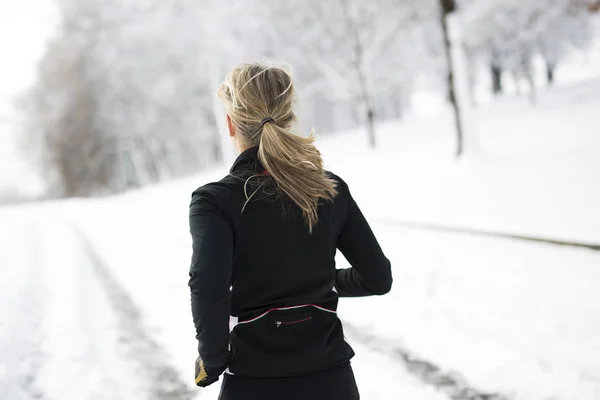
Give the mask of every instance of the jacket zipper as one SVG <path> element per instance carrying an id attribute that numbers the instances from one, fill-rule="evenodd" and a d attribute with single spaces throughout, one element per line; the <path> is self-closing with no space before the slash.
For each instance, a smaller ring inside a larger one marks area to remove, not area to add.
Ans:
<path id="1" fill-rule="evenodd" d="M 278 328 L 282 325 L 289 325 L 301 323 L 306 322 L 312 319 L 310 316 L 303 319 L 294 321 L 276 321 L 276 327 Z"/>

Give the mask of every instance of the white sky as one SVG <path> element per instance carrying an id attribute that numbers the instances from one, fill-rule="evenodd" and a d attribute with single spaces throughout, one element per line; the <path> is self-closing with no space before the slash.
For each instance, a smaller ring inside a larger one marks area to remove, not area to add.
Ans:
<path id="1" fill-rule="evenodd" d="M 0 190 L 4 187 L 17 185 L 30 192 L 32 182 L 31 173 L 15 150 L 15 146 L 17 131 L 15 124 L 15 116 L 12 107 L 13 98 L 29 86 L 34 81 L 37 62 L 42 54 L 47 41 L 53 33 L 58 21 L 58 16 L 54 0 L 0 0 Z"/>

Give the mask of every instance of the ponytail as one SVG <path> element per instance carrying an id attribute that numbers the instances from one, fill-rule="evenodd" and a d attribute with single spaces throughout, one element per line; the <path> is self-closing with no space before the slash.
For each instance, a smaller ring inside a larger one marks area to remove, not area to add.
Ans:
<path id="1" fill-rule="evenodd" d="M 324 169 L 321 154 L 314 145 L 314 138 L 312 134 L 308 138 L 296 135 L 278 126 L 274 123 L 266 123 L 263 127 L 262 135 L 260 139 L 258 155 L 260 161 L 273 179 L 280 192 L 295 203 L 302 212 L 310 232 L 318 221 L 318 207 L 321 200 L 332 201 L 337 194 L 336 181 L 327 176 Z"/>
<path id="2" fill-rule="evenodd" d="M 331 202 L 337 194 L 336 181 L 328 177 L 324 169 L 321 155 L 314 145 L 314 136 L 304 137 L 293 134 L 290 129 L 296 117 L 293 111 L 294 88 L 291 76 L 282 69 L 258 64 L 243 64 L 231 71 L 219 89 L 217 96 L 222 100 L 234 126 L 243 137 L 248 147 L 258 146 L 258 158 L 273 180 L 280 196 L 289 199 L 299 207 L 311 233 L 318 220 L 318 207 L 323 200 Z M 262 186 L 250 195 L 245 191 L 248 181 L 256 175 L 246 180 L 244 189 L 247 201 L 243 209 Z"/>

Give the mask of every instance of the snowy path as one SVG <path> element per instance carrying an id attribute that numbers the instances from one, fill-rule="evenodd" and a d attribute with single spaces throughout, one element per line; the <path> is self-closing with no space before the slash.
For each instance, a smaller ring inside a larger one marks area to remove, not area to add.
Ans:
<path id="1" fill-rule="evenodd" d="M 600 253 L 592 250 L 509 239 L 405 228 L 388 224 L 376 224 L 376 230 L 394 266 L 394 291 L 383 298 L 349 300 L 341 304 L 342 315 L 357 328 L 377 338 L 376 345 L 391 349 L 408 349 L 422 359 L 433 361 L 447 371 L 457 371 L 475 387 L 493 393 L 501 393 L 520 400 L 562 399 L 595 400 L 600 396 L 600 291 Z"/>
<path id="2" fill-rule="evenodd" d="M 176 340 L 165 343 L 154 339 L 157 327 L 147 327 L 146 323 L 155 304 L 143 302 L 138 293 L 131 293 L 114 276 L 117 265 L 108 265 L 87 234 L 72 220 L 62 218 L 52 207 L 36 210 L 26 207 L 9 213 L 0 209 L 2 228 L 0 232 L 0 313 L 0 376 L 1 398 L 13 400 L 97 400 L 162 399 L 183 400 L 199 398 L 216 399 L 220 385 L 214 385 L 204 390 L 198 390 L 191 385 L 191 379 L 185 382 L 180 378 L 188 365 L 171 366 L 169 361 L 178 348 Z M 423 400 L 447 400 L 448 396 L 413 376 L 402 361 L 381 352 L 374 352 L 356 336 L 349 335 L 358 354 L 353 363 L 363 398 L 385 400 L 408 398 Z M 161 320 L 163 327 L 173 327 L 189 337 L 189 309 L 184 320 Z M 172 292 L 166 290 L 159 298 L 160 303 L 173 305 Z M 114 235 L 113 239 L 122 240 L 130 233 L 122 231 Z M 193 357 L 193 345 L 186 350 Z M 134 254 L 140 249 L 131 249 Z"/>
<path id="3" fill-rule="evenodd" d="M 344 329 L 354 348 L 357 349 L 356 343 L 360 346 L 361 350 L 373 354 L 379 354 L 393 360 L 422 383 L 436 390 L 440 396 L 444 395 L 453 400 L 509 400 L 511 397 L 497 393 L 490 393 L 475 388 L 463 377 L 456 373 L 444 370 L 439 366 L 430 361 L 424 360 L 413 354 L 393 340 L 386 340 L 369 333 L 363 328 L 358 328 L 348 321 L 344 321 Z"/>
<path id="4" fill-rule="evenodd" d="M 128 294 L 111 275 L 110 271 L 96 252 L 91 243 L 82 233 L 78 232 L 80 241 L 88 256 L 95 273 L 109 296 L 109 300 L 116 316 L 120 334 L 120 341 L 126 344 L 128 358 L 134 360 L 140 368 L 138 370 L 138 376 L 143 377 L 149 393 L 148 398 L 154 400 L 168 399 L 175 400 L 184 400 L 194 398 L 194 394 L 178 375 L 177 371 L 167 362 L 168 358 L 166 352 L 146 331 L 142 318 L 142 313 Z"/>
<path id="5" fill-rule="evenodd" d="M 460 374 L 444 369 L 412 352 L 396 340 L 387 339 L 383 336 L 370 333 L 360 324 L 356 325 L 346 320 L 344 324 L 348 336 L 360 343 L 370 351 L 385 354 L 389 357 L 395 357 L 399 362 L 403 363 L 409 372 L 416 376 L 424 383 L 432 386 L 453 399 L 462 400 L 480 399 L 503 400 L 513 398 L 509 395 L 482 391 L 474 387 Z M 515 242 L 519 246 L 525 246 L 529 243 L 537 247 L 540 243 L 551 251 L 556 251 L 562 247 L 570 248 L 569 251 L 587 250 L 600 251 L 600 245 L 589 243 L 565 241 L 522 235 L 423 223 L 404 221 L 393 218 L 372 218 L 373 223 L 391 228 L 425 233 L 430 232 L 427 238 L 432 239 L 432 234 L 445 237 L 444 241 L 462 242 L 461 247 L 468 247 L 472 238 L 483 238 L 483 242 L 491 240 L 501 243 L 508 250 L 514 248 L 511 242 Z M 580 375 L 584 380 L 597 380 L 592 371 L 586 372 L 581 370 Z M 507 340 L 506 336 L 493 339 L 499 343 L 502 339 Z M 547 271 L 549 277 L 553 275 L 555 271 Z M 516 350 L 521 344 L 515 344 L 512 350 Z M 600 256 L 596 256 L 597 262 L 600 266 Z M 395 308 L 390 304 L 389 310 Z M 534 250 L 530 246 L 529 253 Z M 595 253 L 587 253 L 593 257 Z"/>
<path id="6" fill-rule="evenodd" d="M 363 399 L 392 400 L 407 398 L 423 400 L 471 399 L 568 400 L 596 400 L 600 394 L 598 354 L 600 348 L 599 253 L 591 250 L 506 239 L 407 228 L 374 222 L 375 229 L 394 266 L 395 287 L 390 295 L 379 298 L 341 300 L 340 313 L 357 354 L 353 364 Z M 0 386 L 11 391 L 10 400 L 51 399 L 217 399 L 219 385 L 197 391 L 190 379 L 196 346 L 190 319 L 187 269 L 190 251 L 185 208 L 170 196 L 146 203 L 135 194 L 107 200 L 55 203 L 0 213 L 0 316 Z"/>
<path id="7" fill-rule="evenodd" d="M 65 400 L 191 399 L 192 395 L 161 357 L 161 349 L 144 335 L 138 311 L 111 278 L 91 249 L 71 228 L 55 218 L 21 212 L 12 214 L 2 213 L 2 229 L 0 233 L 0 313 L 0 376 L 1 398 L 13 400 L 48 399 Z"/>
<path id="8" fill-rule="evenodd" d="M 37 233 L 30 224 L 17 232 L 9 232 L 16 245 L 30 243 L 23 246 L 6 246 L 9 231 L 3 230 L 0 239 L 2 251 L 0 255 L 0 263 L 3 267 L 0 271 L 0 303 L 1 307 L 0 332 L 0 385 L 3 389 L 3 395 L 10 399 L 45 399 L 39 380 L 39 374 L 44 355 L 41 343 L 45 339 L 42 332 L 41 326 L 45 310 L 42 300 L 45 295 L 42 282 L 39 254 L 31 251 L 31 246 L 37 246 Z M 25 259 L 23 264 L 14 264 L 6 251 L 19 252 Z"/>
<path id="9" fill-rule="evenodd" d="M 498 393 L 512 399 L 527 400 L 597 400 L 600 393 L 599 361 L 600 341 L 600 291 L 600 253 L 586 249 L 507 239 L 406 228 L 374 222 L 374 229 L 393 265 L 395 282 L 393 292 L 381 298 L 343 299 L 339 307 L 341 319 L 358 329 L 356 337 L 348 336 L 357 353 L 354 365 L 358 382 L 365 399 L 400 398 L 427 399 L 434 393 L 441 398 L 460 395 L 460 389 L 476 389 L 475 394 Z M 85 232 L 105 259 L 113 274 L 142 309 L 158 340 L 170 353 L 182 377 L 189 373 L 195 344 L 190 333 L 189 300 L 186 287 L 190 248 L 187 220 L 187 197 L 178 194 L 177 189 L 158 187 L 105 200 L 71 203 L 61 211 Z M 399 349 L 413 356 L 416 363 L 406 363 L 401 357 L 382 354 L 387 346 L 391 353 Z M 442 376 L 456 381 L 449 388 L 434 381 Z M 217 391 L 213 388 L 206 392 L 206 399 L 216 398 Z M 419 370 L 424 364 L 434 366 L 425 375 Z M 147 279 L 145 285 L 139 286 L 139 277 L 142 273 Z M 342 257 L 338 257 L 339 267 L 346 265 Z M 379 341 L 361 340 L 373 335 Z"/>

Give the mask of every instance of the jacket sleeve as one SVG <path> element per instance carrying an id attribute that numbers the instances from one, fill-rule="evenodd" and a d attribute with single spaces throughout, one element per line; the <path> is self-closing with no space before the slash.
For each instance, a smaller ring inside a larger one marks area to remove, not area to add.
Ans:
<path id="1" fill-rule="evenodd" d="M 229 336 L 230 292 L 233 251 L 233 234 L 230 225 L 212 197 L 201 189 L 193 194 L 190 209 L 189 218 L 190 230 L 193 242 L 193 252 L 189 276 L 189 285 L 191 292 L 191 306 L 198 344 L 199 355 L 207 369 L 223 371 L 229 362 Z"/>
<path id="2" fill-rule="evenodd" d="M 391 289 L 392 284 L 391 263 L 385 256 L 367 221 L 343 181 L 342 182 L 347 191 L 348 207 L 345 221 L 338 239 L 337 246 L 350 264 L 352 268 L 336 270 L 335 287 L 340 297 L 355 297 L 387 294 Z"/>

